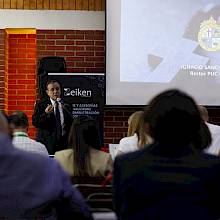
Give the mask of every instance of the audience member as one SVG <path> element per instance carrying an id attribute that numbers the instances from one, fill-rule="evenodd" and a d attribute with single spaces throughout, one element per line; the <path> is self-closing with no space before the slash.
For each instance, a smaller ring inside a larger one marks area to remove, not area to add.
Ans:
<path id="1" fill-rule="evenodd" d="M 220 194 L 220 158 L 213 155 L 206 154 L 203 150 L 211 139 L 211 135 L 208 129 L 206 131 L 206 141 L 201 141 L 202 137 L 201 126 L 207 128 L 200 115 L 197 105 L 191 97 L 184 93 L 178 90 L 169 90 L 158 95 L 150 102 L 148 107 L 145 111 L 144 117 L 146 128 L 149 133 L 154 140 L 152 144 L 142 150 L 123 155 L 116 158 L 114 166 L 114 194 L 115 210 L 120 220 L 136 219 L 141 220 L 147 219 L 180 220 L 193 220 L 197 219 L 202 220 L 216 220 L 220 218 L 220 213 L 219 208 L 216 202 L 219 198 Z"/>
<path id="2" fill-rule="evenodd" d="M 209 123 L 208 124 L 209 118 L 209 117 L 207 109 L 203 106 L 199 106 L 198 105 L 201 116 L 206 123 L 211 133 L 212 139 L 212 143 L 206 150 L 207 153 L 215 155 L 219 155 L 220 147 L 220 126 Z"/>
<path id="3" fill-rule="evenodd" d="M 71 149 L 60 151 L 55 153 L 55 159 L 57 159 L 66 171 L 72 176 L 105 176 L 108 172 L 112 170 L 113 162 L 109 153 L 106 153 L 95 149 L 100 149 L 100 138 L 99 131 L 97 127 L 97 123 L 94 119 L 84 116 L 80 116 L 75 118 L 71 127 L 69 135 L 68 147 L 73 149 Z"/>
<path id="4" fill-rule="evenodd" d="M 67 143 L 69 130 L 72 122 L 71 109 L 69 105 L 65 103 L 61 100 L 61 88 L 59 82 L 55 80 L 49 80 L 46 85 L 46 92 L 49 97 L 44 100 L 36 103 L 34 113 L 32 117 L 32 122 L 34 126 L 38 129 L 37 136 L 36 140 L 40 142 L 45 145 L 49 153 L 50 154 L 54 154 L 56 151 L 66 149 L 67 147 Z"/>
<path id="5" fill-rule="evenodd" d="M 126 153 L 135 151 L 142 148 L 147 144 L 151 143 L 153 141 L 152 140 L 146 133 L 144 129 L 144 117 L 143 119 L 144 112 L 142 111 L 136 111 L 129 117 L 128 122 L 128 128 L 127 137 L 124 138 L 120 140 L 119 145 L 117 151 L 117 156 L 123 153 Z"/>
<path id="6" fill-rule="evenodd" d="M 5 133 L 7 127 L 7 122 L 2 113 L 0 113 L 0 162 L 1 160 L 0 173 L 1 178 L 0 185 L 0 192 L 1 196 L 0 205 L 0 217 L 8 219 L 63 219 L 92 219 L 90 212 L 81 195 L 77 189 L 72 186 L 68 175 L 63 171 L 58 163 L 53 159 L 36 154 L 26 152 L 13 147 L 11 141 Z"/>
<path id="7" fill-rule="evenodd" d="M 9 117 L 9 126 L 12 132 L 12 136 L 13 136 L 12 142 L 15 147 L 20 149 L 23 150 L 31 152 L 49 156 L 46 148 L 44 145 L 28 137 L 28 130 L 29 124 L 27 115 L 24 112 L 20 111 L 14 111 Z"/>

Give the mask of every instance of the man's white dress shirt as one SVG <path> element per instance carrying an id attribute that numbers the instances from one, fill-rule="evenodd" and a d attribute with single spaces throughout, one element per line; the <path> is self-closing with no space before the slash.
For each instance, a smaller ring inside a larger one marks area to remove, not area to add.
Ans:
<path id="1" fill-rule="evenodd" d="M 23 150 L 31 152 L 49 156 L 47 149 L 46 149 L 45 145 L 42 144 L 28 137 L 27 133 L 23 132 L 14 132 L 12 142 L 15 147 L 20 149 Z"/>

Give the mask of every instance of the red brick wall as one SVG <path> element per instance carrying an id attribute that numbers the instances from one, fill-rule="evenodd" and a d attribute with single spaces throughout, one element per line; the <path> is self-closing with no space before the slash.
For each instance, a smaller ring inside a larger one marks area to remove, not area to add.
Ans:
<path id="1" fill-rule="evenodd" d="M 5 72 L 5 34 L 4 30 L 0 30 L 0 109 L 4 109 L 5 105 L 4 107 L 4 102 L 5 86 L 4 78 Z"/>
<path id="2" fill-rule="evenodd" d="M 5 31 L 4 36 L 5 42 L 4 40 L 5 46 L 5 51 L 4 58 L 5 56 L 4 65 L 5 69 L 4 80 L 4 109 L 7 114 L 8 110 L 8 71 L 9 61 L 8 63 L 9 55 L 9 45 L 8 36 Z"/>
<path id="3" fill-rule="evenodd" d="M 67 65 L 67 71 L 70 72 L 105 72 L 105 65 L 104 61 L 105 57 L 105 31 L 92 31 L 58 30 L 37 30 L 37 57 L 38 59 L 45 56 L 61 56 L 65 58 Z"/>
<path id="4" fill-rule="evenodd" d="M 116 144 L 119 143 L 120 139 L 126 136 L 127 136 L 127 128 L 128 124 L 127 122 L 130 115 L 134 112 L 138 110 L 141 110 L 141 108 L 136 108 L 132 107 L 128 108 L 119 107 L 115 108 L 106 107 L 104 110 L 104 141 L 105 145 L 112 143 Z"/>
<path id="5" fill-rule="evenodd" d="M 6 108 L 9 114 L 16 110 L 20 110 L 24 111 L 27 115 L 30 121 L 33 113 L 33 109 L 34 103 L 36 99 L 36 34 L 8 34 L 8 55 L 7 57 L 9 62 L 5 64 L 8 66 L 7 76 L 8 74 L 8 100 L 5 100 Z M 29 134 L 31 136 L 33 136 L 35 130 L 30 122 Z"/>

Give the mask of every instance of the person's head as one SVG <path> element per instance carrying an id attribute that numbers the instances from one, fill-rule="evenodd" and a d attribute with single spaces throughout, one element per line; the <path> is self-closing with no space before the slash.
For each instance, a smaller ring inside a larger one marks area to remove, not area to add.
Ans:
<path id="1" fill-rule="evenodd" d="M 204 121 L 207 122 L 209 119 L 209 117 L 207 109 L 203 106 L 199 105 L 198 108 L 201 116 Z"/>
<path id="2" fill-rule="evenodd" d="M 132 135 L 136 134 L 138 135 L 139 143 L 140 147 L 141 147 L 148 143 L 148 141 L 147 136 L 144 129 L 144 111 L 136 111 L 129 117 L 128 122 L 128 129 L 127 136 L 134 136 Z"/>
<path id="3" fill-rule="evenodd" d="M 27 115 L 24 112 L 20 111 L 16 111 L 12 113 L 9 117 L 9 125 L 13 133 L 14 132 L 18 131 L 27 132 L 28 130 L 29 124 Z"/>
<path id="4" fill-rule="evenodd" d="M 173 148 L 172 150 L 177 151 L 183 147 L 191 144 L 200 149 L 201 150 L 207 147 L 211 142 L 211 135 L 204 122 L 201 118 L 198 108 L 194 100 L 190 96 L 183 92 L 175 89 L 173 89 L 161 93 L 151 100 L 145 111 L 145 115 L 144 118 L 148 131 L 155 141 L 160 143 L 165 146 Z"/>
<path id="5" fill-rule="evenodd" d="M 0 111 L 0 132 L 6 134 L 6 135 L 10 135 L 9 126 L 7 116 L 4 112 Z"/>
<path id="6" fill-rule="evenodd" d="M 51 99 L 56 101 L 57 98 L 60 98 L 61 94 L 61 88 L 59 82 L 55 80 L 49 80 L 46 84 L 46 92 L 47 94 Z"/>
<path id="7" fill-rule="evenodd" d="M 92 147 L 93 148 L 100 149 L 101 145 L 100 140 L 100 135 L 97 123 L 97 121 L 89 117 L 85 116 L 78 116 L 78 117 L 74 119 L 72 125 L 70 129 L 68 143 L 68 147 L 73 148 L 74 156 L 74 164 L 75 176 L 83 176 L 88 175 L 89 159 L 90 161 L 89 153 Z"/>

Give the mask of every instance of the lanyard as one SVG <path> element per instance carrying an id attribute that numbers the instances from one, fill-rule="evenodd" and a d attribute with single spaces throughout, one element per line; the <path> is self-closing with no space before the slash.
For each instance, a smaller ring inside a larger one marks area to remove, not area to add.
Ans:
<path id="1" fill-rule="evenodd" d="M 28 137 L 28 135 L 23 133 L 17 133 L 19 134 L 14 134 L 13 137 Z"/>

